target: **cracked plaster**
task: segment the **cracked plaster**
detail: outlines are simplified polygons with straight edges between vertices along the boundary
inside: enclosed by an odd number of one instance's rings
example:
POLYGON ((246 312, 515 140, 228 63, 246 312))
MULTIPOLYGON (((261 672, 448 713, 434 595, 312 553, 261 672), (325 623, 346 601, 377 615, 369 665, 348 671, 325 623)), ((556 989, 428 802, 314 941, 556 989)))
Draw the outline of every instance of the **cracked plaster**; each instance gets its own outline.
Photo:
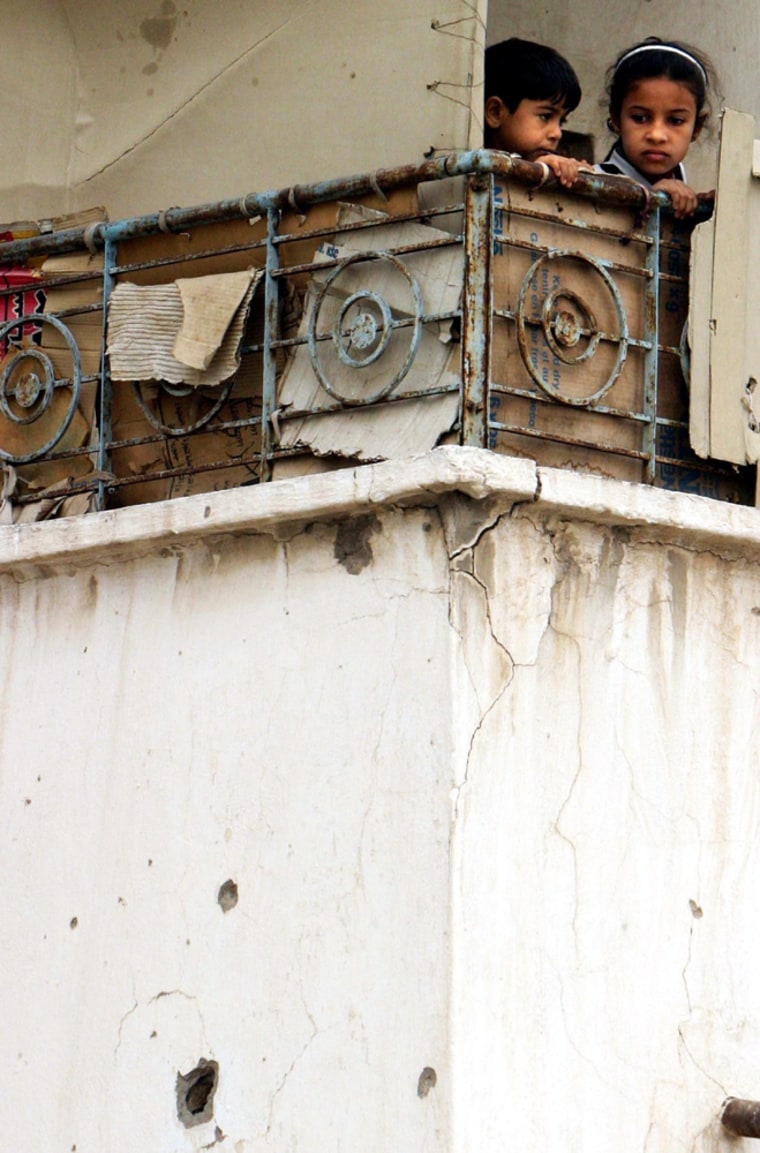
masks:
MULTIPOLYGON (((749 958, 751 929, 736 923, 737 905, 750 914, 758 813, 757 755, 751 738, 758 718, 753 606, 760 587, 757 560, 675 535, 676 548, 658 533, 631 523, 557 516, 549 480, 539 499, 490 524, 463 570, 479 575, 489 626, 515 660, 510 683, 487 718, 474 715, 479 738, 468 759, 466 785, 457 795, 462 940, 479 944, 464 956, 460 975, 461 1037, 482 1038, 496 1012, 504 1025, 489 1052, 493 1085, 510 1086, 506 1093, 480 1091, 482 1110, 471 1110, 461 1132, 462 1147, 482 1144, 495 1132, 528 1146, 539 1130, 542 1144, 588 1145, 591 1128, 620 1149, 720 1148, 715 1119, 723 1098, 760 1058, 753 1025, 760 1004, 742 958, 749 958), (525 1102, 543 1094, 554 1104, 539 1120, 525 1115, 525 1102)), ((460 1038, 462 1097, 476 1091, 466 1072, 475 1055, 460 1038)))
POLYGON ((760 1059, 760 1007, 754 969, 760 802, 756 745, 760 576, 754 510, 727 510, 734 536, 708 501, 690 529, 691 503, 572 477, 566 491, 546 470, 465 449, 333 475, 50 526, 50 533, 0 529, 0 650, 5 653, 0 797, 9 820, 4 862, 16 931, 5 989, 36 991, 4 1004, 8 1066, 21 1137, 45 1147, 61 1132, 129 1153, 122 1134, 180 1153, 171 1089, 177 1072, 206 1057, 221 1066, 214 1124, 198 1128, 205 1147, 260 1153, 294 1133, 306 1153, 329 1145, 368 1148, 368 1108, 377 1149, 413 1143, 420 1151, 556 1144, 719 1153, 715 1115, 724 1094, 752 1095, 760 1059), (335 523, 353 510, 373 524, 371 561, 352 574, 335 555, 335 523), (27 1109, 21 1081, 66 1087, 61 1108, 27 1109), (104 1110, 74 1092, 73 1070, 104 1085, 104 1110), (31 754, 24 719, 29 698, 46 702, 31 754), (239 905, 220 918, 218 885, 235 876, 239 905), (25 1007, 34 1003, 58 1043, 45 1049, 25 1007), (421 1068, 437 1069, 437 1085, 422 1102, 415 1092, 421 1068), (58 986, 71 989, 77 1030, 55 994, 58 986), (677 525, 680 544, 666 538, 665 510, 677 525))
POLYGON ((477 102, 471 94, 482 79, 483 5, 462 0, 440 7, 414 9, 398 0, 382 5, 354 5, 349 20, 335 0, 221 5, 208 0, 129 0, 105 6, 92 0, 41 0, 34 17, 23 18, 23 5, 7 24, 9 55, 31 59, 36 78, 35 99, 18 96, 30 73, 11 64, 3 90, 5 104, 18 113, 5 141, 19 159, 7 187, 0 189, 6 219, 24 219, 102 204, 113 218, 155 211, 173 204, 193 204, 408 163, 428 152, 477 147, 483 139, 477 102), (256 149, 238 147, 240 117, 257 124, 256 149), (42 140, 47 147, 27 147, 26 142, 42 140), (407 115, 412 100, 418 112, 407 115), (46 37, 34 35, 44 25, 46 37))

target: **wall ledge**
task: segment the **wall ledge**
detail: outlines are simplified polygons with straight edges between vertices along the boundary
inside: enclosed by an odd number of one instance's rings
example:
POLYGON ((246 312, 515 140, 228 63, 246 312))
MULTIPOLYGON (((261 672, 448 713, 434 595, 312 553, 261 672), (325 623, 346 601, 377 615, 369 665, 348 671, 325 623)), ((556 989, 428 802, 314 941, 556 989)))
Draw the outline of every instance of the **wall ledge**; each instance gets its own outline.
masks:
POLYGON ((36 570, 91 563, 187 545, 208 537, 246 534, 289 535, 307 523, 363 515, 380 508, 435 505, 444 494, 458 493, 506 512, 517 508, 517 514, 589 521, 636 530, 639 539, 649 537, 701 550, 760 556, 760 514, 756 509, 563 470, 540 468, 532 460, 498 455, 479 448, 447 446, 417 456, 231 490, 55 521, 0 528, 0 571, 36 570))

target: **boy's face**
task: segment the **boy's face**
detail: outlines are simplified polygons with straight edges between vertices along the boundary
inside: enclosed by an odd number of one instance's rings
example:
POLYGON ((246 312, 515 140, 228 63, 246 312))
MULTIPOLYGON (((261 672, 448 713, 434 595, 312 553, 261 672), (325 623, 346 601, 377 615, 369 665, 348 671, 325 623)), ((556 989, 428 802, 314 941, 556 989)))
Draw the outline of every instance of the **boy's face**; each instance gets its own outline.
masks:
POLYGON ((567 113, 563 103, 523 98, 512 113, 499 97, 493 96, 486 101, 485 110, 487 147, 521 155, 525 159, 534 160, 544 154, 555 152, 562 134, 562 127, 567 113))

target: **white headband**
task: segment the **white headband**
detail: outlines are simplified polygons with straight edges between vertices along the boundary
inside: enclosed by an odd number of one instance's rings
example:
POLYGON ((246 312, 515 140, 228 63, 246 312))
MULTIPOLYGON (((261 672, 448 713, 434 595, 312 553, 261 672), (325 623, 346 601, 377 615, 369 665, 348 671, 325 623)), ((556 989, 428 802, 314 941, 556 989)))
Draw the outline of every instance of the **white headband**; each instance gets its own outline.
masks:
POLYGON ((695 57, 683 50, 667 44, 646 44, 633 49, 623 55, 617 63, 615 67, 615 74, 623 63, 632 57, 642 52, 653 51, 667 52, 672 54, 676 54, 689 62, 698 70, 702 77, 705 87, 708 88, 708 79, 705 69, 695 57))

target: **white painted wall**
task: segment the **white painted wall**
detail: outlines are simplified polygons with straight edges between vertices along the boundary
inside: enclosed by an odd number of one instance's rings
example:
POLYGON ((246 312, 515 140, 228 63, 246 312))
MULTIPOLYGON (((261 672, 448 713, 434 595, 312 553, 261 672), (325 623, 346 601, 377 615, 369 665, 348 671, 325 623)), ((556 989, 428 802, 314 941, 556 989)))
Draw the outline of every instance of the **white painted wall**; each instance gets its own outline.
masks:
POLYGON ((221 1065, 215 1112, 226 1150, 386 1148, 407 1143, 424 1152, 445 1149, 449 937, 448 872, 450 735, 440 703, 450 698, 445 557, 435 543, 435 512, 419 510, 397 538, 379 519, 341 537, 335 524, 317 525, 286 540, 234 534, 115 563, 104 553, 94 563, 27 581, 7 572, 0 582, 0 629, 4 654, 2 797, 7 822, 3 845, 5 946, 1 1065, 12 1083, 14 1142, 19 1149, 184 1151, 214 1142, 215 1123, 185 1131, 176 1118, 175 1080, 205 1057, 221 1065), (419 1100, 418 1077, 427 1065, 437 1070, 443 1089, 419 1100), (238 884, 239 904, 223 914, 216 895, 228 878, 238 884), (343 565, 334 553, 366 539, 343 565))
POLYGON ((6 0, 2 5, 3 65, 0 71, 0 97, 3 115, 0 119, 0 139, 4 161, 0 174, 0 213, 4 220, 27 220, 67 210, 69 205, 65 192, 68 183, 73 131, 77 115, 77 64, 65 12, 59 0, 35 0, 35 4, 17 4, 6 0))
POLYGON ((469 85, 481 75, 485 0, 426 0, 411 6, 404 0, 387 0, 382 6, 359 0, 348 8, 338 0, 175 0, 46 0, 38 5, 16 5, 3 24, 7 63, 0 78, 0 94, 5 112, 0 135, 7 163, 0 180, 0 214, 13 220, 103 204, 113 219, 179 204, 192 204, 421 160, 426 150, 474 147, 481 143, 480 100, 472 110, 469 85))
POLYGON ((547 1147, 716 1153, 726 1145, 715 1119, 725 1094, 756 1095, 760 1062, 760 995, 755 977, 758 856, 757 632, 760 627, 760 535, 756 510, 549 470, 476 450, 442 449, 421 458, 0 532, 0 629, 3 683, 0 800, 7 830, 0 843, 3 895, 2 1067, 15 1148, 132 1151, 214 1148, 226 1153, 296 1150, 544 1151, 547 1147), (186 1131, 175 1116, 175 1078, 203 1057, 221 1066, 214 1121, 186 1131), (226 879, 238 883, 239 903, 224 914, 216 897, 226 879), (417 1096, 423 1069, 436 1069, 436 1086, 417 1096))

